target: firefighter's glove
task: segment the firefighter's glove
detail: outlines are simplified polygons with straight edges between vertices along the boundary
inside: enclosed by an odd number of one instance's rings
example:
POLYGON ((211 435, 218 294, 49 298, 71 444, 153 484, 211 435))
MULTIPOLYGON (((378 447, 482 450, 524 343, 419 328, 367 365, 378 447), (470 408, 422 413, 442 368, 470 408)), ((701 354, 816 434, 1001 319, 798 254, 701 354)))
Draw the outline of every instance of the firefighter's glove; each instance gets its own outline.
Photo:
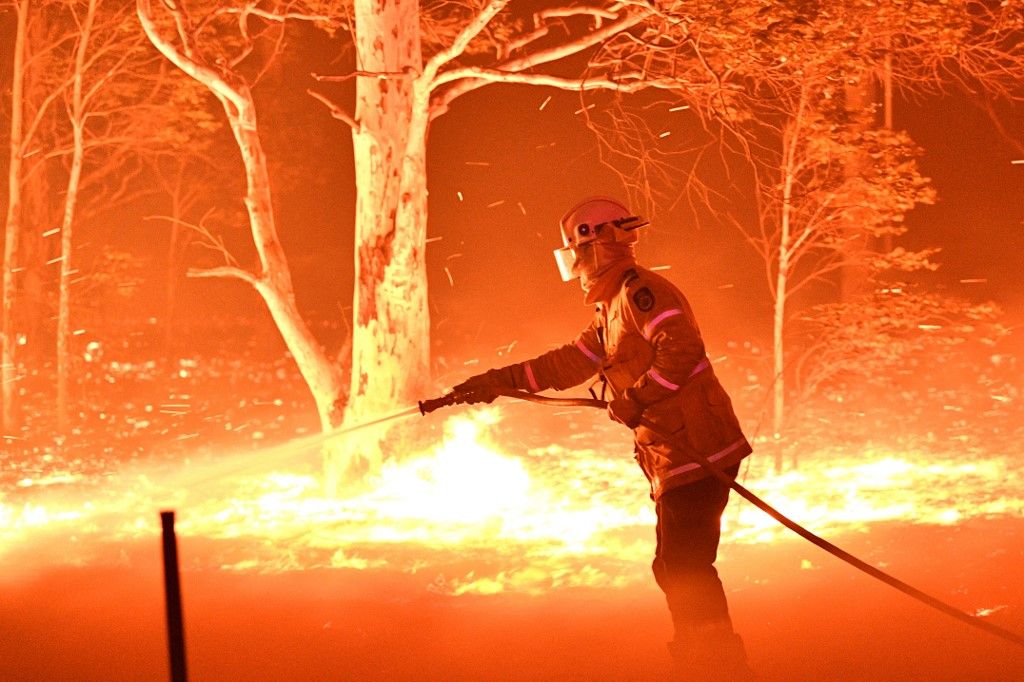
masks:
POLYGON ((624 396, 612 400, 608 404, 608 414, 611 419, 625 425, 631 429, 637 428, 640 424, 644 409, 644 407, 632 399, 624 396))
POLYGON ((511 374, 508 368, 491 369, 481 374, 472 376, 465 381, 453 387, 453 392, 459 396, 458 402, 471 404, 480 403, 490 403, 504 391, 515 389, 511 374))

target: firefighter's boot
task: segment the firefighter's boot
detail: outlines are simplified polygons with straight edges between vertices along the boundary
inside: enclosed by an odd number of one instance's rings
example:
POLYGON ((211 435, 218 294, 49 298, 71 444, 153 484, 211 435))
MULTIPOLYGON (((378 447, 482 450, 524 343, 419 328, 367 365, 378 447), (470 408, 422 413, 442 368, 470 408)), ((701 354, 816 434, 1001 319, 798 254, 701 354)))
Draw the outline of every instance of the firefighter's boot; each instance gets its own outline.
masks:
POLYGON ((670 680, 676 681, 727 682, 746 682, 755 679, 748 663, 742 639, 732 629, 731 624, 726 621, 700 625, 687 628, 682 632, 677 631, 675 639, 667 644, 671 659, 670 680))

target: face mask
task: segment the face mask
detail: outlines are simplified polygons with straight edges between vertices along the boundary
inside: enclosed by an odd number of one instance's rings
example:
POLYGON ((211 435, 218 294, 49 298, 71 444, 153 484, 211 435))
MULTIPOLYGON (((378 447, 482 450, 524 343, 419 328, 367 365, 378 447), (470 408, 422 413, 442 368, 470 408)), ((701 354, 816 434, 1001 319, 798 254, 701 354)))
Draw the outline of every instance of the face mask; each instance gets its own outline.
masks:
POLYGON ((595 242, 580 248, 573 272, 578 276, 585 295, 585 302, 589 304, 610 299, 618 289, 625 271, 636 265, 633 244, 595 242))

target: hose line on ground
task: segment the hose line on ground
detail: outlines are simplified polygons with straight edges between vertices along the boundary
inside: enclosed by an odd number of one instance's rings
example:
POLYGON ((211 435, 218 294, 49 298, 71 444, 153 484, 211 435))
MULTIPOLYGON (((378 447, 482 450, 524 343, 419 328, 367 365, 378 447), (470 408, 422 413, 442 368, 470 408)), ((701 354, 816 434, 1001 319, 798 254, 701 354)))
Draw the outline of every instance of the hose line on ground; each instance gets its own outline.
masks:
MULTIPOLYGON (((704 457, 692 452, 692 448, 680 443, 680 449, 688 453, 696 464, 784 526, 806 540, 857 569, 915 599, 945 614, 1006 641, 1024 647, 1024 636, 996 625, 965 612, 914 587, 871 565, 810 531, 786 516, 722 471, 704 457)), ((608 402, 594 399, 555 398, 533 394, 523 391, 504 391, 501 395, 522 400, 553 406, 573 406, 605 409, 608 402)), ((675 438, 648 420, 644 419, 639 423, 668 442, 676 442, 675 438)))

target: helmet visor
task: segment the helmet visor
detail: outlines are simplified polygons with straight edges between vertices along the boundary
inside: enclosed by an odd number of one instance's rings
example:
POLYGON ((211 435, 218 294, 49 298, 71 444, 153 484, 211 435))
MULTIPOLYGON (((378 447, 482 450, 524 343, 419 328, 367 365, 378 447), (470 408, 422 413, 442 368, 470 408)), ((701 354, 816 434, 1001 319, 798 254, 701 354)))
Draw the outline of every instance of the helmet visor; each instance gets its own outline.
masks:
POLYGON ((579 277, 573 271, 576 261, 575 251, 572 248, 564 247, 553 251, 562 281, 567 282, 579 277))

